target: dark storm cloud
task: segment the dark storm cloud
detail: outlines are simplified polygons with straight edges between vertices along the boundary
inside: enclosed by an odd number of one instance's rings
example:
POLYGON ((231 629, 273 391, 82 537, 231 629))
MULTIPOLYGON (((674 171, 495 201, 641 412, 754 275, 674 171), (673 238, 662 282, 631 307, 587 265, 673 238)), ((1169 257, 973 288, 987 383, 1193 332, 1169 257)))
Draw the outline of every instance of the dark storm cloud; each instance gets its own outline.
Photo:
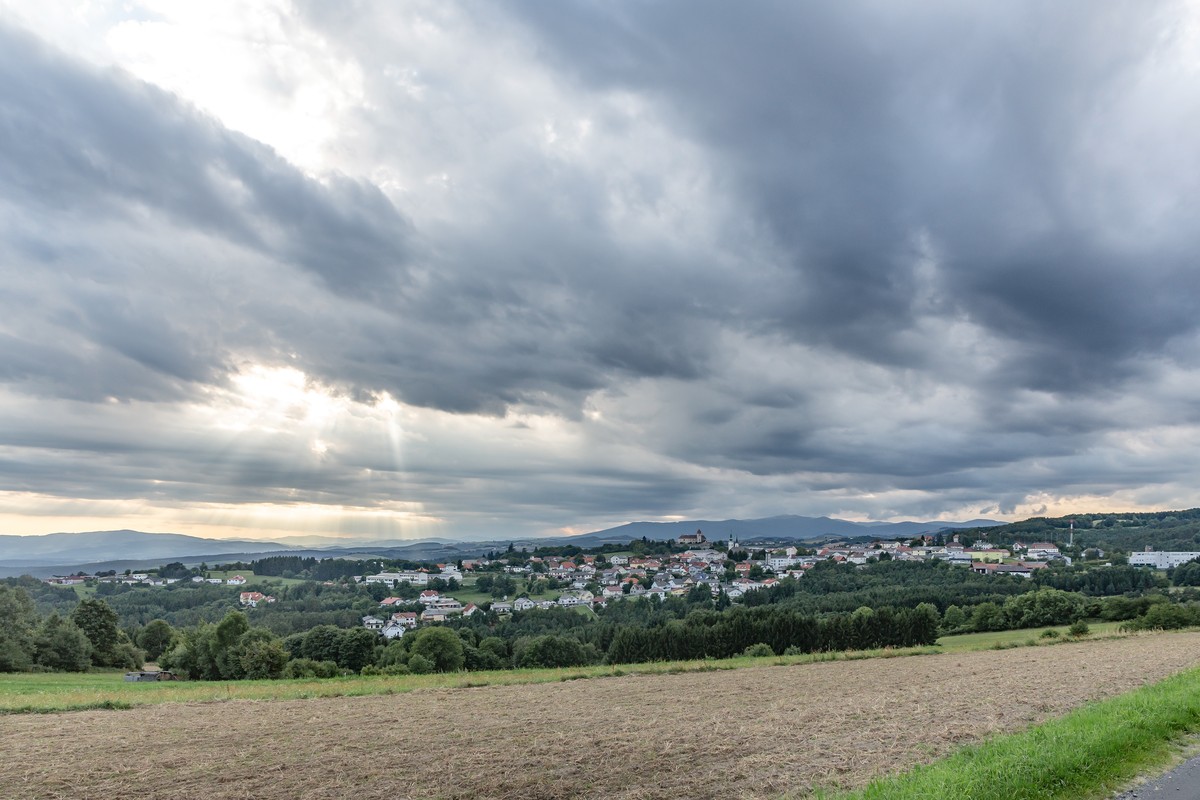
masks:
MULTIPOLYGON (((769 319, 803 341, 820 341, 884 363, 910 363, 914 354, 896 348, 896 332, 913 326, 922 312, 920 279, 914 275, 914 238, 925 233, 939 252, 939 313, 966 315, 1013 345, 1012 356, 995 379, 1055 391, 1078 391, 1130 374, 1124 362, 1197 328, 1189 297, 1178 290, 1193 271, 1196 234, 1185 199, 1197 183, 1185 175, 1155 186, 1139 186, 1137 175, 1157 170, 1162 146, 1177 151, 1178 133, 1152 117, 1132 119, 1122 114, 1134 98, 1171 76, 1154 73, 1161 54, 1183 34, 1171 24, 1183 8, 1178 4, 1011 3, 977 6, 940 2, 917 9, 883 3, 767 3, 748 9, 721 3, 663 3, 617 6, 570 2, 544 6, 513 6, 555 55, 555 65, 586 86, 647 92, 711 152, 787 253, 792 275, 786 290, 764 306, 769 319), (1127 203, 1136 207, 1138 193, 1164 209, 1161 220, 1112 213, 1127 203), (1185 240, 1138 236, 1146 224, 1190 231, 1185 240), (1113 233, 1129 234, 1136 243, 1120 245, 1113 233), (1151 196, 1166 191, 1175 203, 1151 196)), ((1196 113, 1199 92, 1193 86, 1185 97, 1172 97, 1196 113)), ((1186 145, 1185 163, 1196 164, 1195 143, 1186 145)), ((1176 122, 1177 112, 1163 112, 1162 122, 1176 122)))

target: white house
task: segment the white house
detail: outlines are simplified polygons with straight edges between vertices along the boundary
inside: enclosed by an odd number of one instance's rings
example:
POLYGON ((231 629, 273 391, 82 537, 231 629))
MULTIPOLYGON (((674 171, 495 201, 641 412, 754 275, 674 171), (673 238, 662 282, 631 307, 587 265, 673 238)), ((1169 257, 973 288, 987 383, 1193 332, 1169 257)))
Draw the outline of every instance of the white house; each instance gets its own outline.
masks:
POLYGON ((794 553, 790 555, 773 555, 768 557, 767 562, 767 566, 773 571, 778 572, 786 569, 796 564, 799 560, 794 553))
POLYGON ((392 614, 390 619, 392 624, 397 624, 409 628, 415 628, 418 622, 418 618, 416 612, 397 612, 392 614))
POLYGON ((1057 546, 1051 543, 1045 542, 1038 542, 1029 545, 1026 552, 1026 558, 1035 559, 1052 559, 1060 557, 1060 552, 1057 546))

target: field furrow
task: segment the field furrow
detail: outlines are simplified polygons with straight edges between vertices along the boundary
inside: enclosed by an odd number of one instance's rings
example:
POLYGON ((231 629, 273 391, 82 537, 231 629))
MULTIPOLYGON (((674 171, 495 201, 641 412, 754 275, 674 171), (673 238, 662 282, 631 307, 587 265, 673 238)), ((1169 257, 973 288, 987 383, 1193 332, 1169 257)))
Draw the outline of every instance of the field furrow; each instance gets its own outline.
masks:
POLYGON ((558 798, 768 798, 821 786, 860 786, 874 776, 935 758, 966 742, 1036 723, 1095 699, 1112 696, 1200 663, 1200 633, 1182 633, 1030 648, 667 675, 640 675, 537 685, 422 690, 391 696, 148 706, 133 710, 0 717, 0 793, 6 798, 325 798, 505 798, 535 800, 558 798))

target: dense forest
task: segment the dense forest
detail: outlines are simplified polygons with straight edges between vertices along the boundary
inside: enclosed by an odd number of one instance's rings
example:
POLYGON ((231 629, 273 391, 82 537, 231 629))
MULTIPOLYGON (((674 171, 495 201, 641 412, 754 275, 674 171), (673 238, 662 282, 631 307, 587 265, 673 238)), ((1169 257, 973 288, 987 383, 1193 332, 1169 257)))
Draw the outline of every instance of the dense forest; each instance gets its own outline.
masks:
POLYGON ((991 528, 959 531, 967 542, 983 538, 995 545, 1006 545, 1015 542, 1049 541, 1061 545, 1073 537, 1076 548, 1099 548, 1106 551, 1129 553, 1150 547, 1157 550, 1200 551, 1200 509, 1131 513, 1079 514, 1055 518, 1035 517, 1020 522, 991 528))

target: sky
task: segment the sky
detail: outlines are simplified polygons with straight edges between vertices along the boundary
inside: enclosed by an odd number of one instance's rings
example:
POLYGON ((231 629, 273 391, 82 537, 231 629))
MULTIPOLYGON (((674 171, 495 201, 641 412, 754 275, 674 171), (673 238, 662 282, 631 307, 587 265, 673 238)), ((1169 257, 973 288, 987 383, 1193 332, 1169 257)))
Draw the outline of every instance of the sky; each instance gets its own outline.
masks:
POLYGON ((581 533, 635 520, 750 518, 792 513, 864 520, 960 520, 1200 506, 1200 135, 1200 5, 1165 1, 710 2, 706 0, 320 2, 0 1, 0 534, 129 528, 219 537, 494 538, 581 533))

